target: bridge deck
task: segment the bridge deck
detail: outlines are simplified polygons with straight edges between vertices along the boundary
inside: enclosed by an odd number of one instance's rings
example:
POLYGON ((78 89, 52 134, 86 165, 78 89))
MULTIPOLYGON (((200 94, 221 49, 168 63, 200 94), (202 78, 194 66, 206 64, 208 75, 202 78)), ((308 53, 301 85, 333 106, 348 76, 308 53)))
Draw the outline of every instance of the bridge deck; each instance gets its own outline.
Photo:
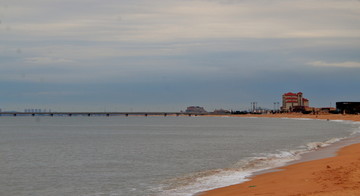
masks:
POLYGON ((0 112, 0 116, 131 116, 182 116, 190 116, 205 115, 208 113, 193 113, 173 112, 0 112))

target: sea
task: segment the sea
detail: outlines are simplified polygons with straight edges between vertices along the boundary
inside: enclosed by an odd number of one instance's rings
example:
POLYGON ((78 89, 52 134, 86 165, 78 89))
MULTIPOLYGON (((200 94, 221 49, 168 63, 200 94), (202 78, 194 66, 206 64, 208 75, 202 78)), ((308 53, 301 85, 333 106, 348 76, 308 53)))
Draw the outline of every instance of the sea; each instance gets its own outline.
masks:
POLYGON ((290 161, 299 159, 302 154, 329 145, 338 141, 359 136, 360 124, 356 122, 300 119, 253 118, 223 117, 127 116, 96 116, 48 117, 44 116, 26 117, 11 117, 1 116, 0 121, 0 195, 9 196, 127 196, 191 196, 206 190, 243 182, 255 172, 281 166, 290 161))

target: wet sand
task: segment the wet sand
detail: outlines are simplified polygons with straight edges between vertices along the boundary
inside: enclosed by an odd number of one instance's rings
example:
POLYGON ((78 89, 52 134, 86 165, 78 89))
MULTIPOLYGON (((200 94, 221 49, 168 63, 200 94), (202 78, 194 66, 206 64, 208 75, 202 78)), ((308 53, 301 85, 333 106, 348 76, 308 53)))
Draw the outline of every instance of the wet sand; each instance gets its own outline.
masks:
MULTIPOLYGON (((296 196, 354 196, 360 195, 360 139, 357 144, 353 144, 342 148, 337 152, 337 156, 293 164, 279 168, 282 171, 267 173, 255 176, 250 181, 235 185, 208 191, 200 194, 202 196, 249 196, 254 195, 296 196)), ((360 121, 360 115, 335 115, 331 114, 319 115, 285 114, 272 114, 268 115, 240 115, 244 117, 259 117, 282 118, 304 118, 338 120, 345 120, 360 121)))

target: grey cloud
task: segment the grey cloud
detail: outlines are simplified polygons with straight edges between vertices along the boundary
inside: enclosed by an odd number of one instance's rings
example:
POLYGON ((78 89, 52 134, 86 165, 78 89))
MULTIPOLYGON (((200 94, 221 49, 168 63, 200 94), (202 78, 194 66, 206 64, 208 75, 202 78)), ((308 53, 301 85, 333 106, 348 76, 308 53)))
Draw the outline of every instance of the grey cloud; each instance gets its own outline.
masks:
MULTIPOLYGON (((358 29, 353 29, 353 23, 346 23, 350 18, 353 22, 357 20, 358 11, 353 8, 351 1, 346 1, 340 6, 335 7, 338 1, 329 1, 324 6, 322 2, 296 1, 272 1, 273 3, 264 5, 262 1, 244 1, 239 5, 220 5, 212 1, 154 1, 150 3, 146 1, 122 2, 109 2, 100 4, 96 1, 88 2, 78 0, 71 3, 67 1, 43 4, 36 4, 32 7, 25 9, 26 3, 20 9, 26 17, 20 18, 15 15, 8 13, 13 20, 13 27, 20 32, 24 32, 35 37, 53 38, 60 37, 64 38, 73 37, 84 40, 121 41, 129 40, 134 41, 140 40, 144 42, 149 41, 162 41, 184 39, 223 38, 242 38, 297 37, 334 37, 355 36, 359 34, 358 29), (117 18, 122 17, 120 24, 117 18), (334 29, 334 25, 340 27, 334 29), (43 17, 48 15, 52 17, 43 17)), ((18 7, 14 7, 15 14, 18 7)))
MULTIPOLYGON (((11 97, 26 89, 39 103, 41 99, 36 93, 50 97, 56 92, 82 92, 76 95, 58 93, 58 101, 66 104, 73 101, 94 103, 101 102, 101 94, 111 95, 106 101, 113 103, 117 101, 129 104, 179 105, 194 102, 203 102, 210 106, 222 101, 231 106, 237 102, 249 102, 254 97, 266 97, 269 93, 279 94, 290 89, 311 92, 316 97, 316 88, 326 89, 326 82, 335 86, 337 81, 344 81, 354 88, 353 83, 360 83, 355 79, 349 79, 345 74, 358 74, 360 26, 353 25, 360 23, 358 1, 321 0, 317 1, 303 0, 286 1, 280 0, 199 0, 171 1, 159 0, 152 1, 138 0, 128 1, 67 0, 61 1, 29 0, 27 1, 8 1, 7 6, 0 15, 0 30, 2 34, 0 38, 0 78, 4 92, 9 92, 5 102, 11 103, 11 97), (339 66, 348 67, 343 73, 339 75, 339 66), (145 96, 152 96, 152 102, 142 99, 145 96), (94 98, 86 98, 93 92, 94 98), (312 87, 313 82, 321 85, 312 87), (5 30, 7 25, 12 30, 5 30)), ((342 93, 349 93, 350 89, 343 89, 342 93)))

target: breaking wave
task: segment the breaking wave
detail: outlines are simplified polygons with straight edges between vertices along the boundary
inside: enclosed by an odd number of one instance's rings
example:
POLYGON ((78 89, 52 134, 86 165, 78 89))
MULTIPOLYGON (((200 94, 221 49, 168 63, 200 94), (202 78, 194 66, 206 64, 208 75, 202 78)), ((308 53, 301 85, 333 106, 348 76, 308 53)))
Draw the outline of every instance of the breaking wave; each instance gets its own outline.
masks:
MULTIPOLYGON (((180 177, 168 180, 162 183, 161 187, 156 188, 152 191, 159 193, 154 196, 192 196, 204 191, 241 183, 249 180, 249 177, 253 175, 254 173, 269 169, 277 168, 283 166, 292 161, 299 160, 302 154, 316 150, 330 145, 345 139, 349 137, 343 137, 344 138, 333 138, 323 142, 311 142, 295 150, 285 151, 278 151, 274 153, 263 153, 255 154, 254 157, 249 157, 241 160, 228 168, 211 170, 193 173, 180 177)), ((360 135, 360 122, 337 120, 330 120, 336 122, 359 125, 352 130, 352 134, 350 136, 355 134, 360 135)), ((300 120, 310 120, 308 119, 297 119, 300 120)))

